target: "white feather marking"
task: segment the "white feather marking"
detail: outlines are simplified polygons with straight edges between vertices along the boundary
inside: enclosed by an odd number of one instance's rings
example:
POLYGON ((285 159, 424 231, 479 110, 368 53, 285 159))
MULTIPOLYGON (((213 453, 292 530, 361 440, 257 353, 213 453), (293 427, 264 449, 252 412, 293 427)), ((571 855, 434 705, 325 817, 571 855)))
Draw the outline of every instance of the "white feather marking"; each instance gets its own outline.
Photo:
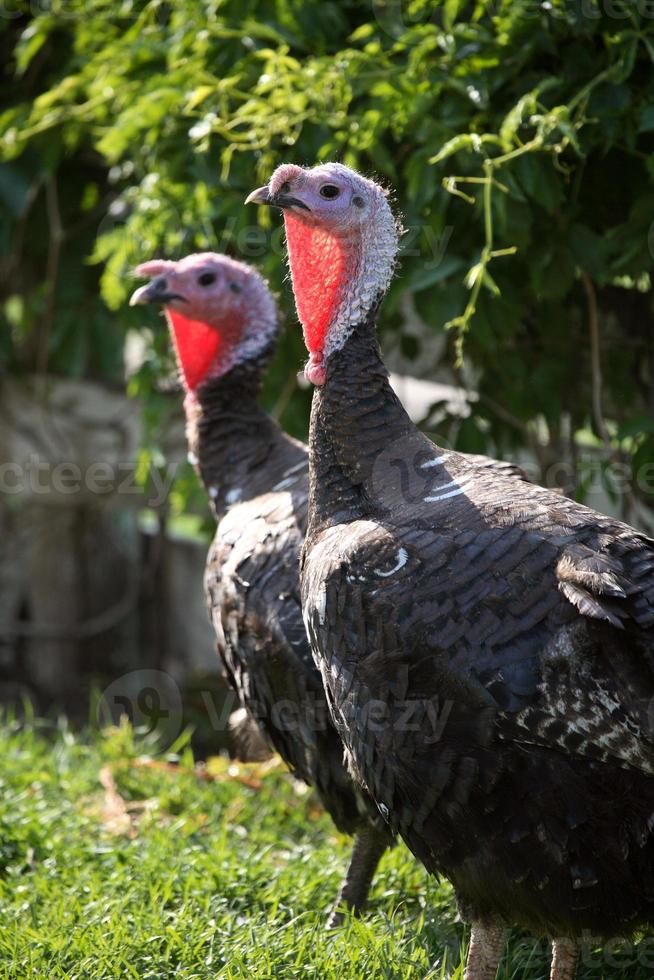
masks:
POLYGON ((306 460, 303 460, 284 471, 284 477, 287 477, 301 470, 306 469, 307 465, 306 460))
POLYGON ((423 469, 432 468, 436 466, 444 463, 448 457, 448 453, 428 460, 421 464, 420 463, 420 468, 423 469))
POLYGON ((316 602, 316 611, 318 615, 318 620, 320 625, 324 625, 326 613, 326 588, 324 584, 319 589, 316 602))
POLYGON ((283 490, 294 484, 297 478, 292 476, 284 479, 272 487, 272 492, 275 492, 283 490))
MULTIPOLYGON (((424 502, 434 502, 448 499, 461 494, 467 490, 470 484, 465 484, 459 485, 456 480, 451 482, 456 485, 457 489, 451 490, 448 492, 431 495, 424 498, 424 502)), ((449 486, 452 484, 448 484, 445 486, 449 486)))
POLYGON ((211 499, 215 499, 218 497, 219 491, 217 487, 215 486, 210 486, 209 489, 209 495, 211 499))
POLYGON ((197 455, 193 452, 189 450, 187 454, 187 459, 190 464, 194 466, 198 464, 198 459, 197 455))
POLYGON ((242 493, 242 488, 236 488, 227 492, 225 499, 227 504, 229 505, 236 502, 240 500, 242 493))
POLYGON ((402 546, 399 550, 396 564, 390 570, 383 572, 379 570, 375 570, 374 574, 380 577, 387 577, 394 574, 404 566, 408 559, 408 553, 402 546))
POLYGON ((446 490, 452 487, 460 487, 460 483, 456 480, 452 480, 438 487, 438 493, 440 497, 442 491, 446 490))

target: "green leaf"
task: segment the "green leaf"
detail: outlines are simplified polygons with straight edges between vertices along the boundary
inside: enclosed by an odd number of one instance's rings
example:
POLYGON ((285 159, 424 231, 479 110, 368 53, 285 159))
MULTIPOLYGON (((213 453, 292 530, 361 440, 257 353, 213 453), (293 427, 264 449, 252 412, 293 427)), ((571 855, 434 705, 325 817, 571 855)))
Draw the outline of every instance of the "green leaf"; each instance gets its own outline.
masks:
POLYGON ((559 78, 554 77, 544 79, 532 89, 523 95, 506 115, 501 123, 499 134, 502 142, 507 149, 513 145, 517 133, 523 122, 536 112, 542 93, 560 84, 559 78))
POLYGON ((571 251, 580 269, 584 270, 595 282, 604 283, 609 276, 606 266, 606 256, 607 250, 606 241, 586 226, 576 223, 570 227, 568 239, 571 251))
POLYGON ((185 106, 185 111, 188 112, 194 109, 208 98, 208 97, 216 92, 215 86, 211 85, 200 85, 191 92, 189 94, 185 106))
POLYGON ((48 32, 54 25, 54 18, 45 16, 35 18, 31 24, 24 30, 16 46, 15 54, 17 74, 22 75, 26 72, 33 60, 48 38, 48 32))
POLYGON ((542 208, 550 214, 561 205, 564 198, 561 175, 556 172, 552 160, 548 155, 541 153, 528 153, 515 160, 512 165, 523 191, 532 203, 542 208))
POLYGON ((495 296, 500 296, 501 294, 500 290, 487 268, 483 271, 483 285, 495 296))
POLYGON ((451 31, 463 5, 463 0, 445 0, 443 12, 443 23, 446 30, 451 31))
POLYGON ((640 115, 638 130, 641 133, 654 131, 654 104, 652 105, 648 105, 644 107, 640 115))
POLYGON ((464 260, 456 256, 446 256, 433 266, 428 264, 422 265, 409 276, 408 285, 413 292, 419 292, 445 280, 457 273, 465 266, 464 260))
POLYGON ((631 437, 637 436, 646 433, 654 434, 654 418, 643 414, 634 418, 630 419, 619 426, 617 433, 618 440, 622 440, 631 437))
POLYGON ((481 152, 482 147, 482 143, 479 137, 475 134, 460 134, 447 141, 440 151, 429 159, 428 163, 432 165, 440 163, 444 160, 458 152, 464 150, 471 152, 481 152))
POLYGON ((0 198, 3 204, 11 213, 15 217, 21 216, 28 201, 30 192, 30 184, 27 178, 18 165, 0 163, 0 198))

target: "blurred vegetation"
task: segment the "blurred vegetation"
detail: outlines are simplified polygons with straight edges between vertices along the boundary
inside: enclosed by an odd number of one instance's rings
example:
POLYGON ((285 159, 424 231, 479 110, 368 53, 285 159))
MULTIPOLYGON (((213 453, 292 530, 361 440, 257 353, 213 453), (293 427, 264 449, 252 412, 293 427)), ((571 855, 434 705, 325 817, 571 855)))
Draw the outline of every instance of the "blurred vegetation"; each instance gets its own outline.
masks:
MULTIPOLYGON (((433 0, 349 2, 290 0, 187 0, 179 5, 152 0, 43 0, 33 5, 7 1, 0 9, 0 114, 1 302, 0 362, 13 371, 41 370, 121 381, 124 334, 144 323, 144 313, 126 308, 132 266, 154 254, 175 257, 196 249, 220 249, 263 266, 294 323, 278 216, 242 207, 245 195, 285 159, 305 164, 334 157, 376 176, 395 189, 395 201, 408 229, 400 271, 382 311, 383 344, 408 372, 429 378, 453 365, 456 378, 480 393, 469 419, 439 422, 440 435, 466 450, 508 453, 529 445, 544 470, 555 459, 570 462, 569 489, 584 486, 580 447, 595 447, 605 466, 619 461, 641 471, 654 457, 654 325, 650 274, 654 244, 654 4, 616 0, 433 0)), ((298 330, 286 330, 265 394, 291 432, 305 433, 308 395, 293 380, 304 355, 298 330)), ((170 369, 163 330, 148 335, 146 361, 130 383, 157 418, 156 381, 170 369)))

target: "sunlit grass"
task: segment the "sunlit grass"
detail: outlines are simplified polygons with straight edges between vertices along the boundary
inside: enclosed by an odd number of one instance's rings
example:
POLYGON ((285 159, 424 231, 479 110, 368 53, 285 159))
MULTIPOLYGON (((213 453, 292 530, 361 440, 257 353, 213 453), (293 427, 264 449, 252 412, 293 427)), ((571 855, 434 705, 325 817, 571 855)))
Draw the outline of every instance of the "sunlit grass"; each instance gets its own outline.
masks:
MULTIPOLYGON (((127 727, 80 738, 66 732, 6 724, 0 731, 0 979, 103 980, 121 977, 143 980, 292 977, 338 980, 345 978, 462 978, 466 933, 456 922, 450 886, 428 878, 401 844, 385 856, 375 882, 368 915, 331 934, 323 926, 348 858, 349 840, 337 834, 311 793, 303 790, 282 767, 234 770, 220 763, 212 767, 213 780, 198 777, 188 749, 180 745, 174 760, 180 768, 140 765, 144 751, 127 727)), ((499 975, 501 979, 539 980, 547 975, 547 946, 516 935, 499 975)), ((628 955, 604 974, 597 965, 582 970, 583 977, 644 978, 652 974, 628 955)))

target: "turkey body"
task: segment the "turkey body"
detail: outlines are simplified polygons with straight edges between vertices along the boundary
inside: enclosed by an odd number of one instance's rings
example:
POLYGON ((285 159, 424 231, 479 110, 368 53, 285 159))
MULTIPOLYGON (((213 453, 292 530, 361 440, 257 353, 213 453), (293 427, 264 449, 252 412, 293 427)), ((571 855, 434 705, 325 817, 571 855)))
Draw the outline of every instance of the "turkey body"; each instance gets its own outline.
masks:
POLYGON ((306 449, 279 431, 271 432, 268 426, 264 458, 256 461, 270 488, 245 501, 233 503, 219 521, 205 567, 205 593, 220 658, 231 686, 252 717, 256 719, 272 745, 299 778, 315 788, 339 830, 351 835, 366 818, 362 795, 346 773, 343 762, 343 746, 329 718, 321 677, 313 662, 301 614, 298 573, 299 553, 306 528, 308 485, 308 462, 306 449))
MULTIPOLYGON (((313 787, 340 832, 357 835, 351 861, 339 901, 357 911, 363 907, 377 863, 392 837, 371 800, 346 770, 342 742, 329 716, 321 676, 313 661, 302 618, 299 585, 299 554, 306 528, 308 488, 308 449, 285 434, 257 403, 262 364, 255 359, 236 366, 229 373, 199 389, 195 400, 187 409, 187 433, 191 454, 210 498, 218 523, 206 564, 205 591, 221 664, 242 706, 256 720, 268 741, 300 779, 313 787)), ((331 924, 340 922, 340 913, 333 912, 331 924)))
POLYGON ((454 453, 438 450, 417 431, 392 392, 376 346, 372 313, 328 359, 325 384, 314 392, 310 439, 311 481, 309 524, 301 571, 304 620, 325 683, 333 719, 346 746, 350 765, 389 823, 430 871, 451 879, 465 919, 519 925, 539 935, 571 938, 621 935, 651 921, 654 913, 654 642, 654 542, 625 525, 552 492, 504 476, 454 453))

